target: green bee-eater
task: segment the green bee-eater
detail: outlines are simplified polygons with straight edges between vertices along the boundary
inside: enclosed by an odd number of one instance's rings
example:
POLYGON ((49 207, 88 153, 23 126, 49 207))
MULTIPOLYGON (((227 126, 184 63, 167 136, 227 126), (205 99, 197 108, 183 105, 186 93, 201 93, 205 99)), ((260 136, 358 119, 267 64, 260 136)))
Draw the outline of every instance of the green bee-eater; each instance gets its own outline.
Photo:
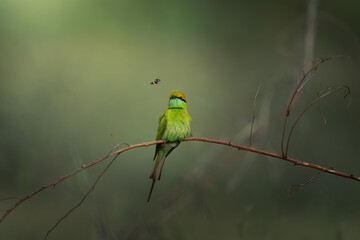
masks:
POLYGON ((170 93, 169 100, 169 104, 164 114, 160 117, 158 121, 159 123, 156 140, 166 140, 166 142, 164 143, 157 144, 155 154, 153 159, 155 163, 153 171, 149 177, 153 180, 148 199, 149 202, 151 196, 154 185, 157 180, 160 180, 162 170, 166 157, 179 145, 181 140, 191 135, 190 132, 190 123, 192 119, 188 113, 187 109, 187 105, 185 96, 181 91, 175 90, 170 93))

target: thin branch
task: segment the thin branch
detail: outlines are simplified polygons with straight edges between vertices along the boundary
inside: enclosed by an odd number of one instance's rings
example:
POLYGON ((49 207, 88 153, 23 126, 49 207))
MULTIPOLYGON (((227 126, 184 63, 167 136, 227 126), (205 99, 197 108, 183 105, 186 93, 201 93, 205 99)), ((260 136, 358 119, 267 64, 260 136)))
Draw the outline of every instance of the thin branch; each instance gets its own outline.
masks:
POLYGON ((287 140, 285 155, 287 157, 289 145, 291 137, 293 133, 295 127, 303 115, 317 102, 321 99, 334 93, 343 89, 347 89, 347 94, 346 92, 345 97, 349 96, 350 92, 350 88, 344 85, 340 86, 335 89, 329 90, 325 93, 319 96, 310 103, 301 113, 296 120, 292 126, 288 137, 287 140))
POLYGON ((118 150, 113 152, 94 161, 88 164, 84 165, 72 172, 60 178, 55 181, 45 185, 39 188, 22 198, 14 204, 11 208, 7 209, 6 213, 0 218, 0 223, 14 210, 21 204, 25 201, 44 190, 50 187, 51 187, 55 188, 57 184, 74 175, 83 170, 95 165, 104 160, 119 153, 121 153, 131 149, 139 147, 150 146, 155 144, 165 142, 161 140, 157 140, 157 141, 148 142, 139 144, 131 145, 118 150))
POLYGON ((252 144, 252 136, 253 128, 255 117, 256 102, 259 91, 261 87, 262 86, 259 86, 254 97, 253 108, 253 114, 252 118, 251 127, 249 141, 249 146, 253 145, 252 144))
POLYGON ((326 117, 324 115, 321 109, 315 104, 313 106, 317 109, 321 116, 322 121, 325 126, 327 123, 326 117))
POLYGON ((315 178, 321 174, 320 170, 319 172, 318 172, 311 177, 310 179, 303 183, 299 184, 293 184, 288 190, 288 195, 290 196, 291 194, 296 192, 302 189, 309 183, 315 179, 315 178))
POLYGON ((20 199, 17 197, 4 197, 6 198, 1 198, 0 201, 4 201, 14 199, 20 199))
POLYGON ((100 179, 112 164, 115 160, 120 154, 119 152, 103 170, 97 178, 93 184, 87 192, 83 197, 79 203, 72 208, 63 216, 57 221, 51 229, 49 229, 44 238, 44 240, 46 240, 51 232, 70 214, 79 207, 81 206, 81 205, 92 191, 94 190, 96 185, 100 179))
POLYGON ((341 55, 337 55, 337 56, 326 57, 317 59, 314 60, 314 63, 312 67, 308 71, 303 73, 303 75, 292 94, 287 107, 286 109, 284 122, 282 134, 281 144, 281 148, 282 156, 286 158, 286 152, 284 151, 284 147, 285 135, 288 118, 290 114, 293 102, 294 102, 295 98, 299 93, 307 82, 307 80, 310 74, 315 71, 320 67, 320 65, 329 60, 342 57, 349 58, 349 57, 341 55))
MULTIPOLYGON (((320 171, 335 175, 354 180, 360 182, 360 177, 355 175, 340 171, 314 164, 302 161, 289 157, 285 157, 279 154, 274 153, 246 146, 241 145, 227 141, 198 137, 190 137, 183 140, 184 141, 198 141, 211 143, 224 145, 232 147, 241 150, 255 153, 275 158, 280 159, 293 163, 294 165, 298 165, 319 170, 320 171)), ((0 219, 0 223, 14 210, 21 204, 35 195, 50 187, 54 187, 59 183, 83 170, 99 163, 110 157, 135 148, 141 147, 145 147, 165 142, 166 141, 161 140, 157 140, 128 146, 121 149, 117 150, 90 163, 82 166, 76 170, 51 183, 45 185, 22 198, 6 211, 0 219)))
POLYGON ((110 135, 111 135, 113 141, 115 145, 116 147, 117 145, 115 138, 112 133, 110 129, 110 127, 108 130, 110 135))
POLYGON ((360 177, 355 175, 335 170, 332 168, 328 168, 315 164, 298 160, 290 157, 284 157, 281 155, 263 150, 261 150, 254 148, 241 145, 227 141, 222 140, 218 140, 206 138, 198 137, 191 137, 183 140, 184 141, 200 141, 218 144, 230 146, 239 149, 237 150, 242 150, 259 154, 275 158, 280 159, 293 163, 294 165, 298 165, 315 169, 331 174, 358 181, 360 181, 360 177))

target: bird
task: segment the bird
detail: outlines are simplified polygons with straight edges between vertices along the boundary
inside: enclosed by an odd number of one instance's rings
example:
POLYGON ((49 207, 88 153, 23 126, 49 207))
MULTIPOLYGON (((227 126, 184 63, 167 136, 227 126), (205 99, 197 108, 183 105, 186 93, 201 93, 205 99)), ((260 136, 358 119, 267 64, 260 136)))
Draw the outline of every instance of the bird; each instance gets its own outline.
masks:
POLYGON ((165 142, 157 144, 153 160, 155 162, 153 171, 149 178, 153 180, 147 201, 149 202, 151 197, 154 186, 156 181, 160 180, 163 166, 166 158, 180 143, 182 139, 191 136, 190 123, 192 120, 187 110, 187 101, 185 96, 180 90, 175 90, 170 93, 169 98, 169 102, 168 107, 163 115, 159 118, 158 122, 158 126, 156 140, 165 140, 165 142))

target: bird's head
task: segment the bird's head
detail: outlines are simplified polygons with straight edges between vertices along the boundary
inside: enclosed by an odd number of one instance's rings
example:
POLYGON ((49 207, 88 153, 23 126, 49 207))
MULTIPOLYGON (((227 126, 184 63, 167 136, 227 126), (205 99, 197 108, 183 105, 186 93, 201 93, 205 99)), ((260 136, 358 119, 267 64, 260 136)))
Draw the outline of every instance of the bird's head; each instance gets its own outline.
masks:
POLYGON ((184 94, 180 91, 176 90, 170 93, 169 100, 169 107, 177 107, 186 108, 186 98, 184 94))

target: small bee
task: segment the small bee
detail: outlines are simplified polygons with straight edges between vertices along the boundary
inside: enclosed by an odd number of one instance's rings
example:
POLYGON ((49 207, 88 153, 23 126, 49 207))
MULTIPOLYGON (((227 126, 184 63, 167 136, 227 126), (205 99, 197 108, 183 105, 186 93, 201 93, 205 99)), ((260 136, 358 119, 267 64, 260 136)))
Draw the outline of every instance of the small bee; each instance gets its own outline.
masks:
POLYGON ((151 85, 158 84, 160 81, 160 79, 154 79, 156 80, 150 83, 151 85))

